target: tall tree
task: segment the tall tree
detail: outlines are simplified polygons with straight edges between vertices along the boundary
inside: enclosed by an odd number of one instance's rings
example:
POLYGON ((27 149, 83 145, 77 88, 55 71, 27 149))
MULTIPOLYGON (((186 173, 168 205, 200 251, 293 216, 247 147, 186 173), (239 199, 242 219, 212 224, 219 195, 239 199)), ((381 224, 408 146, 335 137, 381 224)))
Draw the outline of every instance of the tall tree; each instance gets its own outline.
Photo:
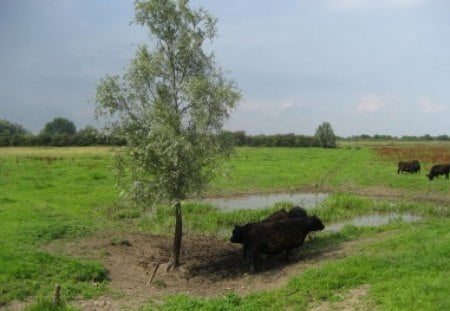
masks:
POLYGON ((3 119, 0 119, 0 146, 6 146, 19 145, 25 141, 26 137, 30 135, 30 132, 21 125, 16 123, 13 123, 3 119))
POLYGON ((65 118, 61 117, 56 117, 51 121, 45 124, 44 128, 41 130, 41 134, 44 134, 52 136, 55 135, 74 135, 76 132, 76 128, 73 122, 65 118))
POLYGON ((224 122, 241 97, 240 92, 232 80, 226 79, 222 71, 217 67, 213 54, 205 52, 204 44, 207 39, 212 41, 216 34, 216 20, 204 10, 190 8, 188 0, 138 0, 135 4, 135 23, 147 27, 150 34, 152 49, 145 45, 140 46, 122 77, 107 75, 99 84, 96 91, 97 116, 106 118, 113 127, 119 127, 126 137, 129 151, 124 154, 119 176, 124 189, 135 201, 150 205, 164 200, 173 203, 175 208, 175 228, 174 245, 169 267, 177 267, 179 263, 182 235, 181 201, 201 191, 208 183, 214 175, 220 155, 226 155, 230 148, 220 137, 224 122))
POLYGON ((316 130, 315 136, 317 140, 318 140, 321 147, 326 148, 335 148, 336 146, 336 137, 334 133, 333 129, 330 123, 328 122, 323 122, 316 130))

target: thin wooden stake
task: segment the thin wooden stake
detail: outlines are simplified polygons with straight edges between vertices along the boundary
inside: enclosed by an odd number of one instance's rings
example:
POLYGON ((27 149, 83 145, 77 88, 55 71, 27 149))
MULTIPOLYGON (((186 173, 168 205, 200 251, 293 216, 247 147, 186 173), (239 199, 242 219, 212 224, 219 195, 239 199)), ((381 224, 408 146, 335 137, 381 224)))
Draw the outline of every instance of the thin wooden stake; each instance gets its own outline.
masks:
POLYGON ((53 300, 53 305, 59 305, 61 300, 60 298, 61 292, 61 285, 58 284, 55 288, 53 300))
POLYGON ((160 265, 160 262, 157 262, 157 263, 151 277, 148 282, 148 286, 149 285, 151 284, 153 280, 160 265))

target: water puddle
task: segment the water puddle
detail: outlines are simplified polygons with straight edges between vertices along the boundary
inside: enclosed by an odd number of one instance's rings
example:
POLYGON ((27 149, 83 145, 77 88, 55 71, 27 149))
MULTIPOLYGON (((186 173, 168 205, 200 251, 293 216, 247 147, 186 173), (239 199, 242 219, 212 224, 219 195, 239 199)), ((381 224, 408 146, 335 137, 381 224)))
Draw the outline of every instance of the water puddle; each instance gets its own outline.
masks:
POLYGON ((374 227, 384 225, 394 221, 412 222, 417 221, 422 219, 423 217, 407 213, 403 214, 396 213, 382 214, 378 213, 357 217, 351 220, 327 225, 324 231, 332 232, 336 232, 341 230, 345 225, 352 225, 356 227, 374 227))
POLYGON ((246 197, 227 198, 207 199, 202 202, 211 204, 224 211, 239 209, 256 209, 272 207, 276 202, 291 202, 295 205, 299 205, 306 209, 314 207, 320 204, 327 198, 328 194, 324 193, 300 193, 294 194, 285 193, 281 194, 259 195, 244 196, 246 197))

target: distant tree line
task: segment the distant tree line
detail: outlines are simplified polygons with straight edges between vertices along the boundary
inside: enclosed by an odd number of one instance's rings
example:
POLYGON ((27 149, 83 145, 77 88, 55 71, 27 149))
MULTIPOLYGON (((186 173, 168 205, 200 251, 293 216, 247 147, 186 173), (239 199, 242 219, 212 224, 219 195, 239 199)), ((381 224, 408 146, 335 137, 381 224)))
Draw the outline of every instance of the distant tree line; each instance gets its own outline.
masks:
MULTIPOLYGON (((124 146, 127 142, 123 135, 116 130, 108 134, 105 133, 92 126, 87 126, 83 129, 77 130, 73 122, 60 116, 45 124, 39 134, 33 134, 21 125, 0 119, 0 146, 80 146, 103 145, 124 146)), ((332 148, 336 147, 336 137, 331 126, 328 122, 324 122, 318 127, 314 136, 298 135, 292 133, 286 134, 264 135, 247 135, 245 131, 228 132, 226 131, 222 133, 220 138, 227 144, 237 146, 266 147, 319 147, 332 148)))
POLYGON ((126 144, 126 140, 118 133, 110 133, 106 134, 92 126, 87 126, 82 129, 77 130, 73 122, 64 118, 59 117, 45 124, 44 128, 37 134, 32 133, 19 124, 10 122, 0 118, 0 146, 80 146, 103 145, 114 145, 121 146, 126 144))
POLYGON ((320 147, 320 142, 315 136, 299 135, 291 133, 285 134, 263 135, 265 134, 253 135, 249 135, 244 131, 237 131, 235 132, 227 132, 228 139, 231 139, 236 146, 264 147, 320 147))
POLYGON ((399 137, 388 135, 381 135, 377 134, 373 135, 361 134, 362 135, 357 135, 346 137, 345 138, 341 137, 338 139, 342 140, 355 141, 355 140, 378 141, 450 141, 450 136, 445 134, 434 136, 428 134, 416 136, 412 136, 406 135, 399 137))
MULTIPOLYGON (((84 146, 101 145, 122 146, 126 145, 126 140, 123 135, 116 130, 109 133, 106 133, 92 126, 87 126, 79 130, 77 130, 73 122, 60 116, 45 124, 45 125, 38 134, 33 134, 29 131, 19 124, 0 119, 0 146, 84 146)), ((261 147, 313 147, 336 148, 336 140, 344 140, 353 141, 357 140, 376 141, 450 141, 450 135, 444 135, 432 136, 428 134, 420 136, 405 136, 399 137, 388 135, 367 135, 365 134, 346 137, 336 137, 331 126, 328 122, 323 122, 316 130, 315 135, 311 136, 294 134, 295 133, 266 135, 262 134, 258 135, 248 135, 245 131, 225 132, 220 136, 228 144, 238 146, 261 147)))
POLYGON ((245 131, 228 132, 225 134, 234 145, 242 147, 244 146, 251 147, 290 147, 303 148, 312 147, 335 148, 337 138, 334 134, 332 127, 329 122, 323 122, 317 129, 314 136, 302 135, 298 135, 293 133, 283 134, 266 135, 262 134, 258 135, 247 135, 245 131))
POLYGON ((237 146, 264 147, 312 147, 335 148, 337 138, 329 122, 324 122, 317 128, 314 136, 302 135, 298 135, 293 133, 283 134, 266 135, 262 134, 258 135, 247 135, 245 131, 228 132, 224 135, 228 136, 227 140, 232 140, 232 143, 237 146))

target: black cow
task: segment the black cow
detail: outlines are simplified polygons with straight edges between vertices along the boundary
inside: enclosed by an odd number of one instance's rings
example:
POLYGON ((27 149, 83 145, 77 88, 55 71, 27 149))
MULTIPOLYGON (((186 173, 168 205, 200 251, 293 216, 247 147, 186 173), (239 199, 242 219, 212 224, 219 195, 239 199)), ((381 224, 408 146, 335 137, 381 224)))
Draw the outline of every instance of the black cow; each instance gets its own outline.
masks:
POLYGON ((398 164, 398 169, 397 173, 399 174, 400 172, 415 173, 419 172, 420 174, 421 168, 420 164, 418 160, 413 160, 411 161, 399 161, 398 164))
POLYGON ((308 216, 306 210, 299 206, 296 206, 289 210, 288 215, 289 213, 289 218, 300 218, 308 216))
POLYGON ((432 181, 434 177, 439 178, 439 175, 445 175, 445 179, 449 179, 450 164, 439 164, 433 166, 427 176, 431 182, 432 181))
MULTIPOLYGON (((254 222, 243 225, 235 225, 234 230, 233 228, 231 239, 230 237, 230 242, 243 244, 245 237, 247 231, 254 225, 258 223, 261 223, 277 221, 282 219, 295 218, 300 218, 308 216, 305 210, 299 206, 295 206, 287 212, 285 209, 280 210, 273 213, 259 222, 254 222)), ((244 244, 243 251, 243 256, 245 259, 247 251, 244 244)))
MULTIPOLYGON (((252 222, 253 223, 248 223, 244 225, 235 225, 235 227, 233 230, 232 235, 230 239, 230 242, 235 243, 242 243, 244 242, 244 238, 245 232, 255 224, 259 222, 252 222)), ((281 219, 285 219, 289 218, 289 216, 288 212, 284 209, 282 209, 271 214, 267 217, 260 221, 261 223, 275 221, 281 219)))
POLYGON ((251 270, 256 270, 257 268, 259 254, 278 254, 284 251, 286 260, 288 260, 291 252, 294 248, 298 247, 304 243, 305 239, 309 232, 323 230, 324 226, 322 222, 316 215, 301 218, 285 219, 272 222, 254 224, 245 234, 244 247, 247 251, 249 261, 251 270))

